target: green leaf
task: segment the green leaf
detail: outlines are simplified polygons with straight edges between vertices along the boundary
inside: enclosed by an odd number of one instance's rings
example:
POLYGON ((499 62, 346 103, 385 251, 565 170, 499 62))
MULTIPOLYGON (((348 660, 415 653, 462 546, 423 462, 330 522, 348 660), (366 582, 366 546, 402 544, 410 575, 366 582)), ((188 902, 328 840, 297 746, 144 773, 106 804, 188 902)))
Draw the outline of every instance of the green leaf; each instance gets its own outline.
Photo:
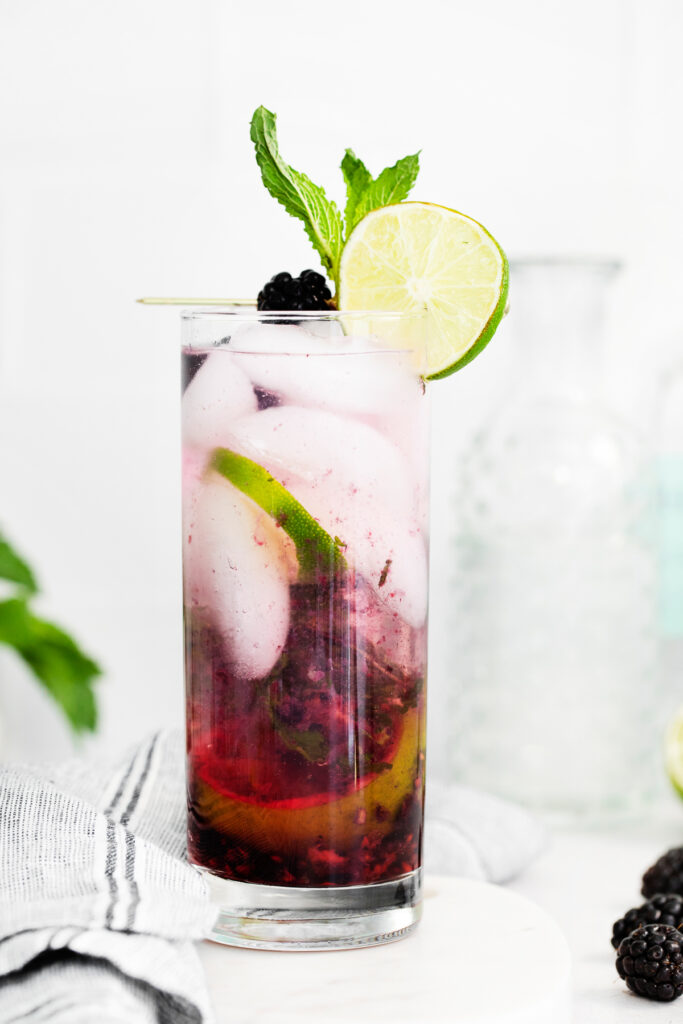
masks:
POLYGON ((5 538, 0 533, 0 578, 19 584, 29 593, 35 593, 38 589, 36 580, 29 566, 16 552, 5 538))
POLYGON ((257 160, 265 187, 276 200, 283 205, 289 214, 302 220, 309 239, 320 256, 323 266, 332 279, 336 282, 342 246, 342 217, 336 204, 327 198, 323 189, 314 183, 304 174, 295 170, 284 161, 279 152, 276 131, 276 116, 261 105, 254 113, 251 123, 251 138, 255 146, 257 160))
POLYGON ((373 180, 369 171, 362 161, 355 154, 351 149, 347 149, 341 164, 341 168, 346 185, 346 193, 347 197, 345 211, 345 222, 347 238, 354 223, 354 215, 357 204, 362 195, 369 187, 373 180))
POLYGON ((282 722, 271 709, 271 718, 274 728, 287 748, 298 753, 307 760, 314 763, 323 763, 329 755, 329 743, 324 734, 321 726, 313 726, 305 730, 299 730, 282 722))
POLYGON ((23 597, 0 602, 0 641, 14 649, 61 707, 76 732, 95 729, 97 722, 96 702, 92 686, 95 678, 101 674, 99 666, 81 650, 73 639, 59 627, 34 615, 23 597))
POLYGON ((377 208, 402 202, 407 198, 416 180, 419 170, 419 152, 413 155, 405 157, 392 166, 384 169, 366 188, 354 206, 351 222, 346 224, 347 236, 356 224, 367 214, 377 208))

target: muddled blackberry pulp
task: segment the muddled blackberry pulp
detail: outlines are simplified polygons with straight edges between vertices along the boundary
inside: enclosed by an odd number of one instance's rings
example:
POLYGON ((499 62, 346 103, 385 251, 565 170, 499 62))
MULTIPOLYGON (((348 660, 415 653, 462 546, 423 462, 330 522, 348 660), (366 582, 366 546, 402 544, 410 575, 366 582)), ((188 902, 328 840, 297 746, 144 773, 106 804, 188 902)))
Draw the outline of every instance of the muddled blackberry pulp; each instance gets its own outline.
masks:
POLYGON ((259 680, 237 678, 226 663, 223 644, 207 613, 195 609, 186 619, 187 643, 190 857, 196 863, 225 878, 267 884, 295 886, 339 886, 393 880, 420 866, 424 783, 424 675, 427 627, 413 628, 385 609, 366 581, 349 569, 328 578, 290 586, 290 628, 282 655, 268 676, 259 680))

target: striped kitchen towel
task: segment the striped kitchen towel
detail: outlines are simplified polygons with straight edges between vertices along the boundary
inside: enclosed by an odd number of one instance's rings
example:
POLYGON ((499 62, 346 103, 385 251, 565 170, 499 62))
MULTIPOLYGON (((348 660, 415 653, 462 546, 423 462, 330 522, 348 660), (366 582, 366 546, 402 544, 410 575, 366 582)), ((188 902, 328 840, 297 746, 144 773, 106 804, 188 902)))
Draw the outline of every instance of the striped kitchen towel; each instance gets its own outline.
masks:
MULTIPOLYGON (((187 862, 183 739, 179 731, 153 735, 120 763, 108 764, 73 761, 50 769, 0 765, 0 1023, 5 1024, 153 1024, 209 1024, 212 1018, 204 977, 193 941, 205 936, 216 916, 202 874, 187 862)), ((502 882, 518 873, 541 849, 544 833, 537 821, 522 809, 463 786, 429 784, 425 834, 426 867, 429 871, 502 882)))
POLYGON ((48 1022, 52 1024, 201 1024, 212 1020, 202 969, 192 940, 202 938, 216 917, 202 876, 185 857, 184 751, 181 733, 155 734, 121 764, 100 764, 72 761, 51 770, 6 766, 0 772, 0 1022, 48 1022))

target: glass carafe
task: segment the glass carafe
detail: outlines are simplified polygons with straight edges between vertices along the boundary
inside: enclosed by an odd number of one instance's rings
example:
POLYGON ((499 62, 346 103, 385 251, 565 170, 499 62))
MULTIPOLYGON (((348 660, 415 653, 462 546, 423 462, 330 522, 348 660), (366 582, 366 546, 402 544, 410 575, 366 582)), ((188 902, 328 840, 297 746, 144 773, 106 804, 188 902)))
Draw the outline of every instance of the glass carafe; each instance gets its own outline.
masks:
POLYGON ((665 694, 665 702, 670 714, 683 703, 683 362, 664 369, 657 397, 656 465, 657 469, 658 591, 659 630, 661 639, 661 670, 665 694))
POLYGON ((612 263, 537 260, 517 263, 511 277, 511 320, 516 338, 516 379, 506 382, 505 399, 463 457, 458 472, 453 617, 455 683, 453 765, 456 774, 470 783, 566 818, 635 808, 651 793, 660 746, 655 668, 654 573, 646 451, 637 431, 610 411, 600 393, 600 355, 605 299, 618 265, 612 263))

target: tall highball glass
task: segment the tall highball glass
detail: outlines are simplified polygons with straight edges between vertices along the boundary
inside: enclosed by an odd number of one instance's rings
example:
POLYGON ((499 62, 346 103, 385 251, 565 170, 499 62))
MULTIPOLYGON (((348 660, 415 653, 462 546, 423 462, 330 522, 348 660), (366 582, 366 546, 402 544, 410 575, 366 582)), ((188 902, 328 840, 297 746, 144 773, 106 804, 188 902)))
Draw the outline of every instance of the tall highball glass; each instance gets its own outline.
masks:
POLYGON ((423 317, 370 313, 261 313, 246 305, 183 313, 183 545, 187 726, 188 840, 190 860, 206 873, 221 913, 210 937, 228 944, 269 949, 343 948, 392 941, 414 929, 420 916, 425 748, 425 701, 427 634, 428 401, 420 373, 425 350, 423 317))

